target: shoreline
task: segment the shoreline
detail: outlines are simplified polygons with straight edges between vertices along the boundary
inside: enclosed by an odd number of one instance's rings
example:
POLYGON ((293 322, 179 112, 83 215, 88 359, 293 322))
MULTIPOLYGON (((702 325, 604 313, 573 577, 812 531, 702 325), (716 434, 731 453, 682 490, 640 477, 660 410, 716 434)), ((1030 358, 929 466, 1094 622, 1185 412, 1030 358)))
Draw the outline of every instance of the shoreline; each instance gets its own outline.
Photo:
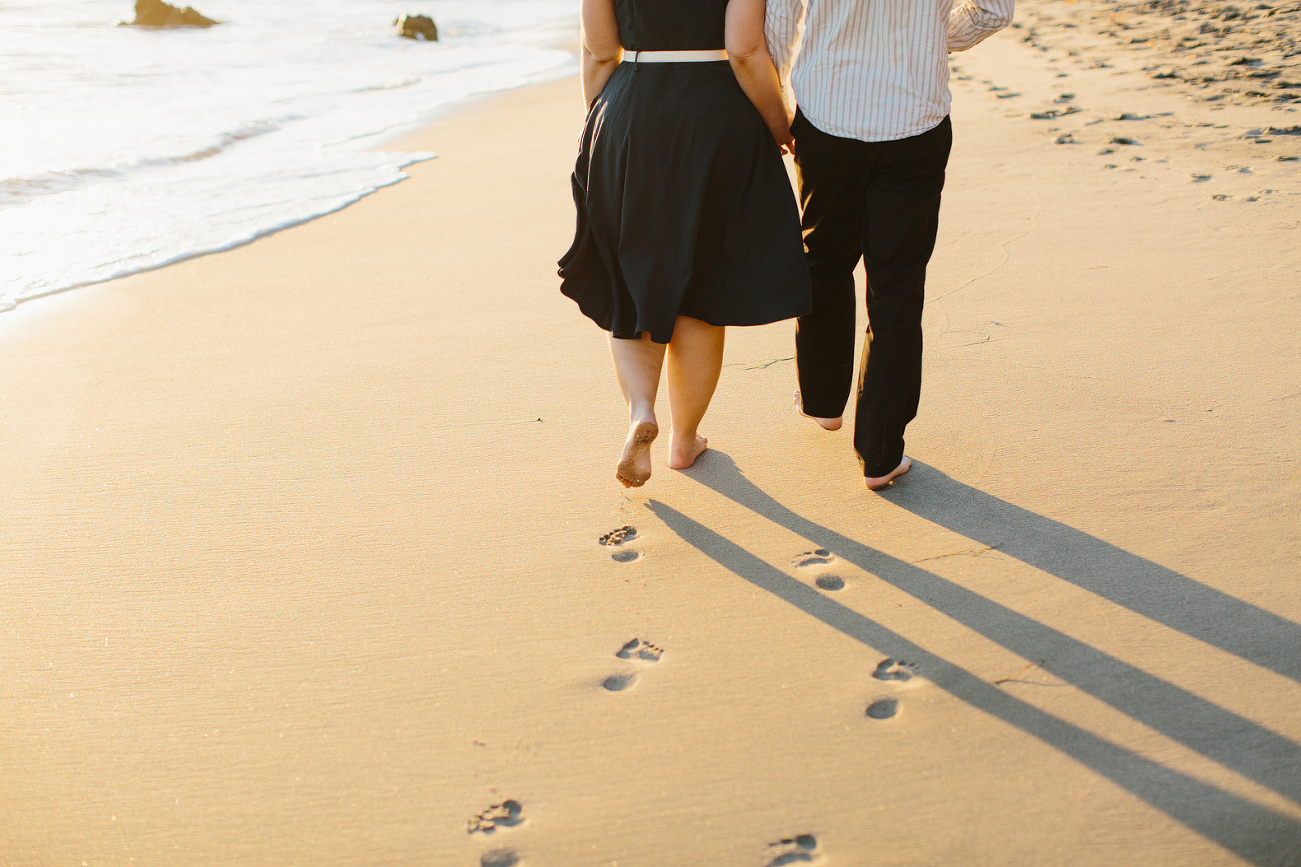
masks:
MULTIPOLYGON (((536 48, 542 53, 525 64, 472 65, 465 70, 433 70, 434 88, 424 86, 403 99, 366 95, 364 106, 322 108, 318 116, 282 118, 250 121, 232 130, 204 132, 192 117, 159 134, 157 147, 137 143, 138 159, 91 149, 58 158, 79 168, 27 176, 20 167, 11 182, 29 190, 16 198, 6 224, 21 255, 8 256, 7 286, 0 286, 0 314, 33 300, 166 267, 200 256, 227 251, 348 207, 360 199, 409 177, 405 170, 415 162, 436 158, 435 154, 398 151, 384 146, 467 106, 480 97, 575 74, 575 62, 566 25, 551 25, 536 48), (269 132, 277 137, 271 149, 262 137, 269 132), (281 151, 297 147, 292 163, 281 151), (117 226, 111 233, 102 229, 105 220, 117 226), (204 134, 217 142, 208 147, 204 134)), ((277 105, 261 107, 270 115, 289 110, 277 105)), ((387 85, 368 90, 393 92, 387 85)))

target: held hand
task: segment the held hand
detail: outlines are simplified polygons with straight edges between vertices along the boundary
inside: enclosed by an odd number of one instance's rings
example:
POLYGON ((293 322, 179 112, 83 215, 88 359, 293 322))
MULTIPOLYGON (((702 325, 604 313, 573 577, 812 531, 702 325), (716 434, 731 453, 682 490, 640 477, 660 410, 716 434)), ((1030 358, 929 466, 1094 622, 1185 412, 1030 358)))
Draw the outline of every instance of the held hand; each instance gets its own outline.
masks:
POLYGON ((795 151, 795 142, 792 131, 794 119, 788 110, 784 115, 782 126, 770 126, 771 131, 782 153, 794 155, 795 151))

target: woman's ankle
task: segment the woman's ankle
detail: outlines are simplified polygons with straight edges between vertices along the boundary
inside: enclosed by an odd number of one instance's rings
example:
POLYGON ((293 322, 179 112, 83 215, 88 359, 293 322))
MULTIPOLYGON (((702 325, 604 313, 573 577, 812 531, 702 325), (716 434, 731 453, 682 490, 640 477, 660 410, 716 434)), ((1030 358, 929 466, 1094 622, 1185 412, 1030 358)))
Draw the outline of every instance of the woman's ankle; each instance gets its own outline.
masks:
POLYGON ((629 418, 630 426, 646 423, 657 424, 657 418, 653 404, 638 404, 634 403, 629 406, 629 418))

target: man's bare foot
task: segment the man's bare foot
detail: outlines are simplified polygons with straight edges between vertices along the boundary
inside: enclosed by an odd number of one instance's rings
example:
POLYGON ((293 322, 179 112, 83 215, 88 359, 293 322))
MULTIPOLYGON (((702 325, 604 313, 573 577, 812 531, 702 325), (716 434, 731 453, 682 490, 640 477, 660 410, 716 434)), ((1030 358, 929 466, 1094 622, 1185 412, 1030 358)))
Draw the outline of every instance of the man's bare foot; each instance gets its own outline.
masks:
POLYGON ((813 420, 826 430, 833 431, 840 429, 843 423, 843 417, 829 418, 814 417, 804 412, 802 405, 802 399, 800 391, 796 390, 793 395, 793 400, 795 408, 800 415, 813 420))
POLYGON ((671 469, 680 470, 691 467, 695 461, 707 448, 707 438, 697 435, 692 440, 679 443, 676 437, 671 439, 668 465, 671 469))
POLYGON ((650 446, 658 434, 658 425, 651 420, 633 424, 630 428, 623 453, 616 469, 616 477, 626 487, 641 487, 651 476, 652 465, 650 455, 650 446))
POLYGON ((880 490, 892 484, 894 479, 907 473, 910 469, 913 463, 909 457, 904 456, 899 464, 894 470, 882 477, 865 477, 864 481, 867 487, 871 490, 880 490))

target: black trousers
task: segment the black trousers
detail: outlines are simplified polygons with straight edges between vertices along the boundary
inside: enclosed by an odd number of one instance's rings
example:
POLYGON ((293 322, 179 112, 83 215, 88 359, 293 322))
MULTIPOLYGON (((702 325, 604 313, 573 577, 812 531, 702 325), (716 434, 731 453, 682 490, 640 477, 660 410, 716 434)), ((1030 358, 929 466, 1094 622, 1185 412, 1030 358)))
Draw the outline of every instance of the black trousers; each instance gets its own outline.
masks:
POLYGON ((843 415, 852 382, 856 311, 853 270, 862 257, 867 275, 866 302, 869 324, 860 362, 854 442, 865 476, 880 477, 895 469, 903 458, 905 426, 916 416, 920 393, 922 358, 922 316, 926 267, 934 249, 942 189, 952 138, 949 118, 925 133, 896 141, 866 142, 823 133, 797 111, 792 130, 796 140, 796 165, 803 211, 802 224, 813 295, 811 313, 798 319, 796 340, 798 375, 804 411, 811 416, 833 418, 843 415))

